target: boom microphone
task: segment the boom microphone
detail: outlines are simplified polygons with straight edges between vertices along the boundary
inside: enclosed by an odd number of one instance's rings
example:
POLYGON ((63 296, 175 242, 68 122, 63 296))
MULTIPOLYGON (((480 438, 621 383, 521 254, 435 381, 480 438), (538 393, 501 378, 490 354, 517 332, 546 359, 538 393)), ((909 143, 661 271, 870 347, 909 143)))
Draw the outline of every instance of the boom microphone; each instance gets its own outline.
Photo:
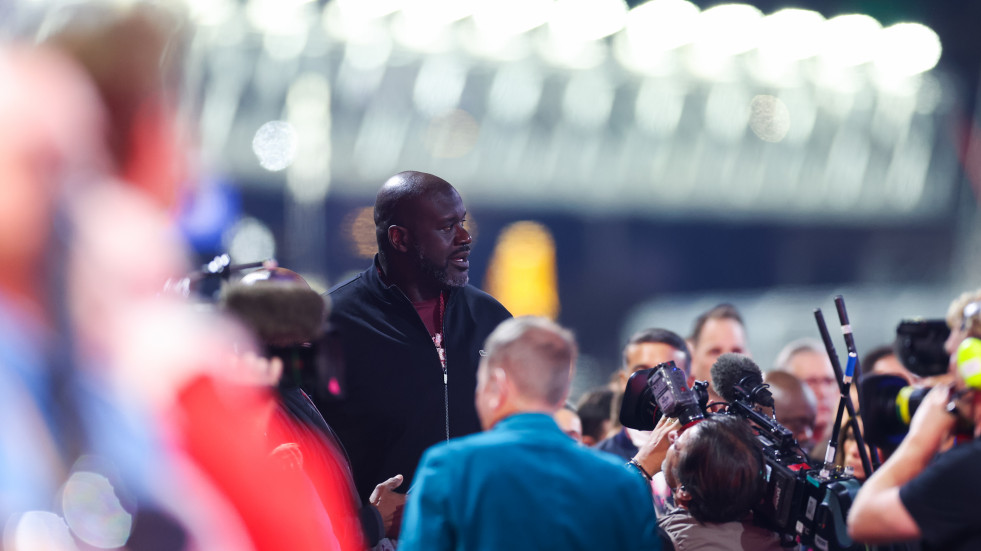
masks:
POLYGON ((763 382, 762 370, 748 357, 740 354, 728 353, 719 356, 710 371, 713 386, 718 394, 726 401, 731 403, 743 400, 748 400, 763 406, 774 407, 772 395, 763 382))

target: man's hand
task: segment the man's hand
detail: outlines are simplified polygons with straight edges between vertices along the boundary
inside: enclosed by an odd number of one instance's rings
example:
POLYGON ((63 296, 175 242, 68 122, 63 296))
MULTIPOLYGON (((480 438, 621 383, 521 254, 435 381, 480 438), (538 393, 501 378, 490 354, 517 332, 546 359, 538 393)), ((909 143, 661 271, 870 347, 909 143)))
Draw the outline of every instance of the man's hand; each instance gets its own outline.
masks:
POLYGON ((393 539, 397 538, 402 512, 406 499, 406 495, 394 491, 403 483, 403 476, 399 474, 377 485, 370 496, 369 502, 377 508, 382 518, 386 536, 393 539))
POLYGON ((929 450, 929 458, 940 450, 941 446, 951 434, 958 418, 947 410, 952 390, 949 385, 941 385, 930 390, 922 401, 911 421, 908 433, 904 441, 912 439, 917 447, 929 450))
POLYGON ((865 483, 856 496, 848 516, 848 530, 851 537, 859 542, 878 543, 911 540, 921 537, 921 529, 900 500, 899 489, 922 471, 944 443, 954 427, 957 418, 946 410, 950 399, 950 387, 945 385, 933 388, 922 401, 911 421, 910 430, 896 451, 865 483))
POLYGON ((669 433, 681 429, 681 423, 676 419, 662 416, 646 441, 633 458, 648 474, 653 475, 661 470, 662 463, 670 446, 669 433))

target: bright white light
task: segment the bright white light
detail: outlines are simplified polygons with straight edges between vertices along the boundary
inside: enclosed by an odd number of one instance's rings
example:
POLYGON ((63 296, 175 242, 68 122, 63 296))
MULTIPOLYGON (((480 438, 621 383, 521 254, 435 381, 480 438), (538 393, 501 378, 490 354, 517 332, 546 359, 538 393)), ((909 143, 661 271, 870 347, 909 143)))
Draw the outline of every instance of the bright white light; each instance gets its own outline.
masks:
POLYGON ((628 8, 624 0, 557 0, 549 24, 550 30, 563 40, 571 40, 586 41, 597 40, 617 32, 625 26, 628 8))
POLYGON ((276 250, 275 239, 270 229, 258 219, 247 217, 240 220, 227 230, 222 237, 223 243, 234 264, 262 261, 275 257, 276 250))
POLYGON ((628 13, 625 32, 637 56, 647 56, 654 52, 670 50, 688 43, 694 38, 700 8, 685 0, 651 0, 632 9, 628 13))
POLYGON ((473 19, 481 32, 492 35, 513 35, 525 32, 535 28, 545 23, 550 19, 554 5, 554 0, 477 0, 474 9, 473 19))
POLYGON ((551 30, 543 36, 539 35, 538 45, 543 58, 556 65, 568 68, 579 69, 592 69, 599 66, 606 60, 608 49, 605 42, 598 40, 589 40, 585 41, 571 35, 566 34, 558 35, 551 30))
POLYGON ((357 19, 366 19, 379 18, 385 16, 394 12, 401 8, 404 3, 402 0, 334 0, 334 2, 344 13, 345 17, 349 17, 357 19))
POLYGON ((473 14, 477 0, 403 0, 402 14, 408 19, 414 21, 425 21, 435 25, 445 25, 464 18, 473 14))
POLYGON ((263 168, 272 171, 280 171, 291 165, 295 160, 298 143, 297 135, 291 124, 284 121, 271 121, 262 125, 255 134, 252 144, 254 152, 263 168))
POLYGON ((719 56, 733 56, 747 51, 757 46, 759 37, 759 29, 763 16, 762 12, 754 6, 743 4, 723 4, 707 9, 699 15, 697 23, 697 37, 695 45, 702 55, 719 56))
POLYGON ((401 14, 392 25, 392 31, 393 35, 399 43, 415 51, 432 54, 441 53, 449 50, 452 44, 449 24, 440 20, 421 17, 409 17, 401 14))
POLYGON ((543 76, 540 70, 527 64, 512 64, 502 65, 492 82, 488 96, 488 114, 498 120, 508 124, 523 124, 534 115, 540 100, 543 84, 543 76))
POLYGON ((2 546, 6 549, 27 550, 79 551, 64 520, 53 513, 46 511, 28 511, 18 515, 10 517, 4 529, 2 546))
POLYGON ((479 133, 479 125, 472 115, 463 110, 454 110, 444 115, 433 118, 423 136, 423 142, 424 146, 434 158, 457 158, 462 157, 471 151, 476 144, 479 133))
POLYGON ((286 186, 298 203, 318 204, 326 197, 330 184, 331 146, 331 137, 330 84, 321 73, 309 72, 297 78, 291 86, 287 96, 288 119, 292 122, 299 137, 296 161, 287 172, 286 186))
POLYGON ((834 17, 823 24, 822 37, 821 57, 827 63, 837 66, 849 67, 866 63, 872 59, 876 51, 878 35, 881 30, 881 24, 871 16, 860 14, 854 14, 834 17))
POLYGON ((790 61, 803 59, 814 56, 819 50, 821 45, 821 31, 825 18, 815 11, 798 9, 783 9, 763 18, 760 29, 761 33, 759 49, 762 55, 772 58, 790 61))
POLYGON ((758 95, 751 100, 749 126, 757 137, 768 142, 781 142, 790 130, 790 111, 780 98, 770 95, 758 95))
POLYGON ((593 72, 583 72, 572 77, 566 87, 562 105, 564 116, 575 124, 585 128, 597 128, 607 123, 612 107, 614 96, 614 91, 609 80, 593 72))
POLYGON ((190 18, 196 25, 207 26, 217 26, 229 20, 234 14, 239 4, 230 0, 189 0, 185 2, 188 8, 190 18))
POLYGON ((750 98, 745 90, 741 85, 723 84, 713 86, 706 99, 704 117, 706 129, 719 140, 732 143, 741 139, 745 132, 750 116, 750 98))
POLYGON ((467 78, 467 66, 453 58, 435 57, 426 60, 420 69, 416 79, 413 94, 414 103, 419 110, 429 116, 436 116, 441 115, 458 106, 467 78))
POLYGON ((246 12, 248 19, 254 28, 266 33, 281 34, 293 34, 305 31, 307 27, 307 22, 313 11, 312 0, 251 0, 246 7, 246 12))
POLYGON ((939 60, 942 52, 942 46, 938 35, 930 28, 917 23, 900 23, 884 29, 878 34, 878 41, 874 61, 877 69, 883 72, 903 76, 910 76, 927 71, 935 67, 939 60))
POLYGON ((658 136, 670 136, 677 128, 683 111, 687 90, 672 79, 646 79, 638 92, 635 108, 636 115, 635 119, 638 126, 651 133, 658 136))
POLYGON ((133 523, 132 515, 123 508, 109 479, 97 473, 81 471, 73 473, 63 488, 62 502, 65 520, 73 532, 82 540, 92 546, 105 549, 113 549, 123 546, 129 538, 133 523))

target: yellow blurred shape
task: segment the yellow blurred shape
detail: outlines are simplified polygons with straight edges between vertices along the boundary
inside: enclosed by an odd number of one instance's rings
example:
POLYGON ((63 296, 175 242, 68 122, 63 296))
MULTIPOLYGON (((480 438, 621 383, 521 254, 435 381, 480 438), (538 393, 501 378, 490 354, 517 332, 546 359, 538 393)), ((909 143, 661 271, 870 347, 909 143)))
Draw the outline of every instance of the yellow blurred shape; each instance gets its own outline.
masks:
POLYGON ((520 221, 507 226, 499 236, 487 271, 485 285, 486 291, 495 297, 514 315, 538 315, 556 319, 560 308, 557 289, 557 276, 555 246, 551 232, 540 223, 529 221, 520 221))
POLYGON ((373 215, 373 207, 368 206, 352 212, 346 216, 343 224, 344 232, 353 248, 354 252, 361 258, 372 258, 377 250, 377 243, 375 233, 375 227, 373 215))

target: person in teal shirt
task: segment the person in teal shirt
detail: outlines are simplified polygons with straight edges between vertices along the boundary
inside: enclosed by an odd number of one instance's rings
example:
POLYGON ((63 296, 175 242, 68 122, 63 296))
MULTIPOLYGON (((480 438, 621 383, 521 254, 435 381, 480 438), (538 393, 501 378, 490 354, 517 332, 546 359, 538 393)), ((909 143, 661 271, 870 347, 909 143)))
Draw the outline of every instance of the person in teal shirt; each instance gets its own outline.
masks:
POLYGON ((572 333, 543 317, 522 317, 504 321, 487 339, 477 375, 476 408, 485 432, 459 438, 429 448, 424 455, 408 497, 398 551, 477 550, 605 549, 660 550, 660 544, 650 488, 641 472, 628 468, 615 456, 581 446, 562 432, 551 417, 568 396, 577 349, 572 333))

